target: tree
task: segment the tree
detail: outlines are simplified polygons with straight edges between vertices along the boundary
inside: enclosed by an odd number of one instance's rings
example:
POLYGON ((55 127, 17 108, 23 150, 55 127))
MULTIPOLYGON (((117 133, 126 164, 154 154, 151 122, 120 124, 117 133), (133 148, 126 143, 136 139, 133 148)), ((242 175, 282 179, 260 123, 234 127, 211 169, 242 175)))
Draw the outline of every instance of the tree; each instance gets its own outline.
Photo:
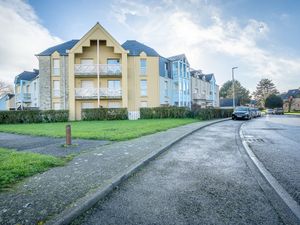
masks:
POLYGON ((283 101, 280 96, 274 95, 276 94, 272 94, 266 98, 265 103, 265 107, 268 108, 281 108, 283 105, 283 101))
MULTIPOLYGON (((240 82, 236 80, 235 83, 235 97, 240 103, 242 105, 249 103, 251 98, 249 90, 242 86, 240 82)), ((227 98, 233 98, 232 81, 230 80, 226 82, 222 85, 222 86, 219 93, 220 95, 220 97, 227 98)))
POLYGON ((13 93, 13 86, 10 84, 4 81, 0 80, 0 96, 2 96, 8 93, 13 93))
POLYGON ((257 85, 256 87, 256 91, 253 94, 259 105, 263 107, 267 98, 268 97, 273 94, 277 94, 279 93, 271 79, 261 79, 257 85))

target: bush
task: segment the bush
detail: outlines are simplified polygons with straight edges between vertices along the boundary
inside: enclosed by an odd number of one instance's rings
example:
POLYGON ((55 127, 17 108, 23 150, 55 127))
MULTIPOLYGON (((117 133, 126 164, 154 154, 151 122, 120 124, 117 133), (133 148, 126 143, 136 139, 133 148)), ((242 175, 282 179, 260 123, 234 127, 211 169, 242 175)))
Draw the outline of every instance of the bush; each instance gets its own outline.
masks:
POLYGON ((82 120, 124 120, 128 119, 128 113, 127 108, 96 108, 92 109, 83 109, 82 112, 82 120))
POLYGON ((185 107, 177 107, 173 106, 171 107, 163 107, 145 108, 141 108, 140 111, 140 115, 141 119, 167 118, 194 118, 204 120, 223 118, 231 117, 233 110, 231 109, 206 108, 201 108, 198 106, 193 106, 191 110, 185 107))
POLYGON ((24 123, 32 123, 53 122, 64 122, 68 121, 69 115, 68 110, 44 110, 46 111, 38 110, 27 110, 25 111, 0 111, 0 124, 24 123))
POLYGON ((188 108, 184 107, 169 106, 167 107, 161 107, 145 108, 141 108, 140 111, 140 118, 143 119, 165 118, 185 118, 190 117, 190 111, 188 108))

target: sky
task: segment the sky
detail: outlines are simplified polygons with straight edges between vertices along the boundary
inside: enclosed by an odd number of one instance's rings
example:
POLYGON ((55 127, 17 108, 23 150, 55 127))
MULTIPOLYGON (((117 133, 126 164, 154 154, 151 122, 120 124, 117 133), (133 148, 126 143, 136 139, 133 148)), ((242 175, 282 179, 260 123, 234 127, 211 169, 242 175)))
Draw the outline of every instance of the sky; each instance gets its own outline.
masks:
POLYGON ((231 68, 237 66, 234 77, 252 92, 261 78, 271 78, 280 92, 300 87, 300 1, 296 0, 165 0, 52 0, 0 0, 0 79, 10 82, 13 82, 15 76, 25 70, 31 70, 38 67, 38 61, 35 55, 51 46, 73 39, 79 39, 93 26, 98 22, 121 44, 127 40, 136 40, 153 48, 161 55, 165 57, 185 53, 192 69, 200 69, 205 73, 214 73, 219 86, 231 78, 231 68))

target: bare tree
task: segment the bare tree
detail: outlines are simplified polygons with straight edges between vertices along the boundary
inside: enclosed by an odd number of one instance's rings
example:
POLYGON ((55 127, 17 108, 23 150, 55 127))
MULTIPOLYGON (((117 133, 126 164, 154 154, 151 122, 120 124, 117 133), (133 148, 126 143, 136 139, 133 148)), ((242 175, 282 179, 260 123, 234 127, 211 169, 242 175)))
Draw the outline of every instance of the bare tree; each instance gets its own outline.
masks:
POLYGON ((2 96, 8 93, 12 93, 14 92, 13 89, 13 85, 9 83, 2 80, 0 80, 0 96, 2 96))

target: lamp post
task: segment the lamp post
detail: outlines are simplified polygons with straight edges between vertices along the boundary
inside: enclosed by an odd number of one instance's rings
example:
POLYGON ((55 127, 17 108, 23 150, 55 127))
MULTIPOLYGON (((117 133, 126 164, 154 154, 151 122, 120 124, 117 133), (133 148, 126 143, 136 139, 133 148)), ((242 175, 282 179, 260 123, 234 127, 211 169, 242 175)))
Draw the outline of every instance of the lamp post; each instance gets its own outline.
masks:
POLYGON ((232 70, 232 82, 233 96, 233 109, 235 109, 235 104, 236 106, 235 99, 235 87, 234 83, 235 85, 234 74, 234 70, 238 68, 239 67, 233 67, 232 70))

